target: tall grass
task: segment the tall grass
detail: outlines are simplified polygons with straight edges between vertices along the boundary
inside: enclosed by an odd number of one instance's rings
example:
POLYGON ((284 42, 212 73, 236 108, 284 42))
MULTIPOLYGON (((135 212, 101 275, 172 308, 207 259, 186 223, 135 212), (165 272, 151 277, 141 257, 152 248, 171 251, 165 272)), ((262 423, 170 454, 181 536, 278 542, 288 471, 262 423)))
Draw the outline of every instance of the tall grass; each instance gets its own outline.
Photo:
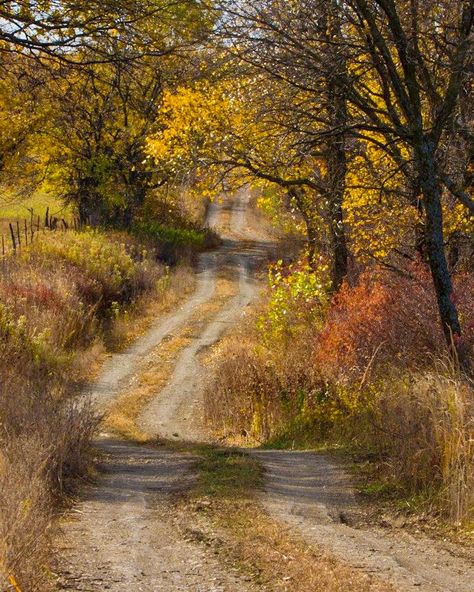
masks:
POLYGON ((52 234, 32 246, 20 256, 6 260, 0 270, 0 463, 0 582, 12 574, 23 591, 46 590, 52 581, 48 572, 49 534, 56 502, 70 490, 74 477, 83 474, 87 462, 89 445, 97 420, 88 404, 79 404, 74 398, 75 390, 85 374, 84 362, 88 359, 87 351, 101 336, 104 328, 116 315, 121 306, 128 305, 141 294, 151 291, 167 274, 166 268, 158 264, 131 238, 125 243, 122 236, 98 231, 72 232, 52 234))
MULTIPOLYGON (((470 380, 452 365, 439 362, 447 357, 429 281, 422 268, 412 268, 412 279, 380 272, 364 273, 355 287, 344 286, 340 294, 328 304, 319 298, 320 286, 314 290, 315 302, 306 289, 295 292, 294 286, 300 286, 301 278, 295 280, 279 271, 284 283, 272 281, 268 298, 262 309, 240 335, 222 347, 214 361, 214 377, 207 391, 205 401, 207 418, 217 431, 230 438, 247 438, 255 442, 281 446, 313 446, 335 442, 368 454, 376 460, 380 476, 394 484, 407 495, 422 494, 451 521, 458 523, 474 518, 474 388, 470 380), (294 322, 295 317, 307 319, 304 324, 294 322)), ((457 279, 459 305, 467 328, 464 339, 467 352, 472 350, 471 322, 474 314, 469 288, 474 278, 464 276, 457 279)))

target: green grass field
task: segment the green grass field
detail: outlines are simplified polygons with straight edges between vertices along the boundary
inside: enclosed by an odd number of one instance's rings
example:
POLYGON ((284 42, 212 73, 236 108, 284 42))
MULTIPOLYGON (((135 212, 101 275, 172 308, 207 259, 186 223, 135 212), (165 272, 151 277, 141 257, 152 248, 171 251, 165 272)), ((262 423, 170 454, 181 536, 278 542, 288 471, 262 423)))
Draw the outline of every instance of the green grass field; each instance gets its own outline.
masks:
POLYGON ((30 214, 30 209, 33 209, 36 215, 44 216, 48 206, 52 215, 63 215, 68 213, 68 208, 62 201, 47 193, 39 192, 32 196, 24 199, 17 196, 6 195, 4 194, 0 195, 0 219, 4 220, 7 219, 28 218, 30 214))

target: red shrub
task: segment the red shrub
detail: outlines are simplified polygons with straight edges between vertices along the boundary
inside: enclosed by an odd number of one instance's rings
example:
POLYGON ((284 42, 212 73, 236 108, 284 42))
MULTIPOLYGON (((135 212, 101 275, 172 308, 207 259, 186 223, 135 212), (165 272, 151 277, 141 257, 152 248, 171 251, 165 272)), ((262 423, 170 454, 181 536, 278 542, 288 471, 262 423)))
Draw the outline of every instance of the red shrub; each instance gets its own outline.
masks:
MULTIPOLYGON (((351 288, 346 284, 334 299, 325 328, 319 336, 316 356, 318 365, 329 379, 361 379, 366 369, 388 365, 418 368, 429 366, 435 356, 444 355, 445 343, 439 319, 434 291, 429 271, 422 265, 414 265, 410 270, 410 277, 380 270, 363 273, 357 286, 351 288)), ((468 275, 455 279, 456 297, 464 330, 463 340, 472 341, 474 310, 473 276, 468 275)))

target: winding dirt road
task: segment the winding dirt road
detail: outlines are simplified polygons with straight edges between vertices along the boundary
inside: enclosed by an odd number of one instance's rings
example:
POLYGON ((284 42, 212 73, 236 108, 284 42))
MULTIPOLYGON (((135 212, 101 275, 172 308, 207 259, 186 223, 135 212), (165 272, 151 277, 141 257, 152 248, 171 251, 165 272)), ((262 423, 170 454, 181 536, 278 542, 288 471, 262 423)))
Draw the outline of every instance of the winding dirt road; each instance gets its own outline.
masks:
MULTIPOLYGON (((137 445, 104 432, 96 443, 102 454, 100 479, 88 488, 64 524, 60 547, 60 586, 62 590, 127 592, 144 591, 243 592, 262 589, 257 584, 221 562, 210 548, 182 535, 172 518, 170 510, 172 497, 189 486, 193 478, 193 457, 165 446, 160 448, 137 445)), ((227 329, 237 324, 249 303, 254 299, 258 287, 251 273, 254 262, 265 256, 269 246, 258 242, 258 233, 246 227, 247 194, 243 190, 235 200, 223 247, 215 252, 201 255, 197 272, 197 288, 193 296, 177 310, 163 319, 124 353, 114 355, 107 362, 100 377, 88 390, 98 409, 105 412, 132 384, 140 368, 192 318, 202 315, 204 322, 199 334, 179 352, 167 383, 142 411, 138 421, 140 429, 154 438, 181 441, 208 441, 202 415, 202 402, 206 373, 199 360, 199 354, 219 340, 227 329), (232 270, 237 294, 224 302, 209 319, 203 314, 204 307, 215 298, 217 278, 224 268, 232 270)), ((400 591, 419 590, 423 592, 474 592, 473 562, 460 558, 447 547, 399 531, 371 528, 359 524, 357 503, 348 478, 339 466, 321 454, 272 451, 253 451, 266 470, 266 486, 260 497, 261 503, 285 528, 296 529, 311 544, 324 547, 342 561, 391 583, 400 591)), ((214 204, 207 219, 210 226, 218 227, 224 206, 214 204)))
MULTIPOLYGON (((101 468, 102 474, 96 485, 88 487, 74 511, 74 518, 65 522, 59 551, 61 556, 60 579, 61 590, 164 591, 222 592, 253 589, 252 585, 218 562, 214 555, 198 543, 182 539, 167 511, 172 495, 186 488, 193 476, 191 469, 194 459, 188 455, 169 450, 136 445, 103 432, 96 444, 102 455, 101 468)), ((200 309, 214 296, 218 271, 232 266, 237 276, 238 292, 208 323, 201 334, 178 356, 173 373, 167 385, 143 413, 139 422, 142 428, 152 436, 198 440, 205 440, 201 400, 205 378, 197 357, 200 351, 216 342, 227 328, 236 322, 255 293, 255 287, 248 274, 249 261, 260 254, 253 249, 241 248, 236 239, 243 230, 246 200, 244 194, 232 210, 230 235, 224 238, 224 246, 217 252, 201 255, 197 272, 198 279, 196 292, 181 308, 163 319, 125 352, 113 356, 107 361, 99 378, 90 388, 88 394, 100 411, 106 412, 109 405, 131 386, 139 366, 146 365, 146 359, 193 316, 199 315, 200 309)), ((216 227, 223 210, 223 205, 213 204, 208 215, 208 224, 216 227)))

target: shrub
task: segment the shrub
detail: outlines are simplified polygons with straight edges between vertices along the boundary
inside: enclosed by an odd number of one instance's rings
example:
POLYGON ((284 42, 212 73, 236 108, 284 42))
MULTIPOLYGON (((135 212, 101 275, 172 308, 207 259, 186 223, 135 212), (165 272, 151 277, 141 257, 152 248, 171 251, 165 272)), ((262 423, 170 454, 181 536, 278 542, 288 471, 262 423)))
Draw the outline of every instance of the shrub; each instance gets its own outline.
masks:
POLYGON ((86 296, 90 287, 95 285, 100 291, 99 297, 109 303, 110 301, 127 299, 149 287, 147 281, 153 266, 146 250, 142 249, 136 244, 132 247, 124 243, 113 240, 105 233, 97 230, 88 230, 83 232, 54 233, 48 240, 43 240, 36 243, 33 249, 27 251, 26 257, 35 268, 50 268, 59 264, 66 268, 71 268, 76 271, 80 270, 82 275, 86 278, 85 286, 90 286, 83 291, 86 296))
POLYGON ((268 276, 269 297, 264 313, 260 315, 258 326, 265 343, 270 344, 294 337, 309 326, 315 329, 321 326, 329 300, 329 287, 330 283, 327 266, 321 264, 317 271, 312 271, 306 261, 301 261, 286 267, 281 260, 270 268, 268 276))
MULTIPOLYGON (((345 284, 332 303, 324 329, 319 336, 315 362, 329 379, 347 382, 361 379, 366 371, 376 372, 388 367, 396 367, 411 370, 432 367, 434 360, 446 354, 446 346, 438 314, 432 282, 427 269, 421 265, 412 265, 409 275, 401 275, 390 272, 377 270, 364 272, 356 286, 352 287, 345 284)), ((473 335, 474 303, 472 299, 474 280, 472 274, 455 277, 455 286, 464 332, 463 339, 468 350, 472 348, 473 335)))
POLYGON ((218 236, 211 230, 192 226, 169 226, 152 220, 146 221, 136 221, 132 229, 133 234, 141 240, 149 241, 155 248, 159 258, 168 263, 173 264, 184 258, 190 258, 200 251, 217 246, 219 242, 218 236))

